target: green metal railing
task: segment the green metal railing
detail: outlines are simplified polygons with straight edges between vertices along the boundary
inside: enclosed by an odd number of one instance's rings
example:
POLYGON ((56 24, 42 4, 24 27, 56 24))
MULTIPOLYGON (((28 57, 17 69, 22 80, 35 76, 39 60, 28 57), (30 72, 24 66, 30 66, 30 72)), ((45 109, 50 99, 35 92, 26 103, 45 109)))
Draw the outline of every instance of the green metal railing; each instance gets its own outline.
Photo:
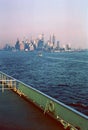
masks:
POLYGON ((61 102, 60 102, 45 94, 39 91, 34 88, 31 88, 33 87, 27 85, 22 82, 20 82, 20 81, 13 78, 14 77, 9 76, 4 73, 0 72, 0 79, 2 84, 6 84, 7 86, 8 87, 12 89, 21 96, 23 96, 31 101, 39 107, 44 111, 44 114, 48 113, 49 114, 63 125, 65 129, 69 127, 70 129, 71 130, 88 130, 88 117, 85 115, 77 111, 66 105, 61 102))

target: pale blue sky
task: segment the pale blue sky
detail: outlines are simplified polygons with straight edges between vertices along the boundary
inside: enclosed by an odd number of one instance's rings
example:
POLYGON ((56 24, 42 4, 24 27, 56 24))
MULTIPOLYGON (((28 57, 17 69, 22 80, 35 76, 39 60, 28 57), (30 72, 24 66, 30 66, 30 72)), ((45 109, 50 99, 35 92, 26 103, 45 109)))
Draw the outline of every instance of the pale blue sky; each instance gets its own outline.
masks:
POLYGON ((9 43, 15 44, 16 39, 18 38, 22 41, 24 37, 30 38, 32 36, 37 37, 39 33, 44 33, 46 39, 48 38, 51 33, 52 36, 53 32, 56 36, 57 40, 60 40, 60 43, 63 44, 69 43, 73 46, 71 47, 83 47, 88 48, 88 4, 88 0, 0 0, 0 46, 2 46, 2 44, 9 43))

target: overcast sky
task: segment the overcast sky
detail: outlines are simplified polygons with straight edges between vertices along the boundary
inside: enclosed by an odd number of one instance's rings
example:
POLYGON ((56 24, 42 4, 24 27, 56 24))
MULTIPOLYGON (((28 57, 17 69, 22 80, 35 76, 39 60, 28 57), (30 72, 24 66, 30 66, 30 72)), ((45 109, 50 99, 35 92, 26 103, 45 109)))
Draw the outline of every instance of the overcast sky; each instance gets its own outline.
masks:
POLYGON ((0 0, 0 46, 2 46, 7 43, 15 44, 17 38, 19 38, 21 41, 25 37, 30 39, 31 35, 33 37, 37 37, 39 34, 44 33, 46 39, 51 35, 55 34, 56 35, 56 39, 60 41, 60 44, 65 44, 70 43, 72 47, 79 47, 88 48, 88 0, 0 0))

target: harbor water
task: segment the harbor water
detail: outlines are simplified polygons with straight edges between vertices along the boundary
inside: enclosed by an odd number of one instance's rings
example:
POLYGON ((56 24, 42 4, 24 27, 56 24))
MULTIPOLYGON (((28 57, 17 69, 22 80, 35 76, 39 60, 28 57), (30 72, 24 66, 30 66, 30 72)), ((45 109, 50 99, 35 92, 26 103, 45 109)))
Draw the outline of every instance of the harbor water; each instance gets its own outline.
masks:
POLYGON ((42 56, 39 56, 37 51, 31 52, 22 52, 18 51, 16 52, 0 51, 0 71, 1 71, 31 86, 60 101, 87 115, 88 115, 88 51, 74 52, 62 52, 54 53, 42 52, 42 56))

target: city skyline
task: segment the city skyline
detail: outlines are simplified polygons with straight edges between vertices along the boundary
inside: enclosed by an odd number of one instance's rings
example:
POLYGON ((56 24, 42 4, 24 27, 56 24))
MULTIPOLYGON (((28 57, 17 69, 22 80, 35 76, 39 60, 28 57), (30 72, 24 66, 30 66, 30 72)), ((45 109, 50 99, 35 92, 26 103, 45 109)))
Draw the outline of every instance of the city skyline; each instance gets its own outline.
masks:
POLYGON ((79 48, 88 48, 88 42, 87 44, 88 36, 88 8, 87 10, 88 1, 86 0, 82 1, 84 0, 14 0, 16 1, 8 0, 0 0, 0 46, 1 47, 7 43, 15 44, 17 38, 22 39, 25 37, 29 39, 33 36, 33 37, 37 37, 40 33, 44 33, 44 34, 47 40, 48 39, 50 35, 55 34, 57 40, 60 40, 60 43, 65 44, 71 44, 72 47, 79 48))

